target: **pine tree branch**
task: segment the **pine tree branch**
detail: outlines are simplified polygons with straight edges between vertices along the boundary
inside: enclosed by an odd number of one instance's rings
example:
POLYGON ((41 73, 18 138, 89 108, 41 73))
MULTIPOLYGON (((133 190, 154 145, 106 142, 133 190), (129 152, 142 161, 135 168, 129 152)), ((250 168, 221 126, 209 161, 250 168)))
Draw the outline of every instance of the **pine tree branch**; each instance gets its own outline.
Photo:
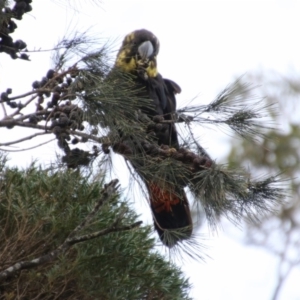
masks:
POLYGON ((97 238, 113 232, 127 231, 140 226, 142 224, 142 220, 126 226, 116 227, 116 223, 120 222, 118 217, 117 219, 112 225, 112 226, 103 230, 89 234, 68 239, 60 246, 56 249, 47 254, 34 259, 29 261, 23 261, 19 262, 8 268, 0 273, 0 282, 4 281, 4 280, 22 270, 27 269, 33 268, 52 261, 56 259, 60 255, 61 255, 71 248, 74 245, 78 243, 97 238))
POLYGON ((285 181, 278 176, 268 176, 261 180, 255 180, 251 179, 250 174, 243 169, 229 169, 225 166, 219 165, 214 162, 199 144, 198 155, 190 150, 183 148, 175 149, 164 145, 159 146, 146 140, 140 143, 138 148, 128 141, 119 142, 113 145, 113 150, 123 156, 135 166, 139 171, 139 175, 145 179, 155 175, 158 182, 165 182, 167 176, 174 178, 170 180, 176 182, 180 185, 188 186, 195 198, 197 203, 201 205, 211 226, 215 227, 221 216, 225 216, 235 223, 240 223, 245 216, 252 220, 258 220, 258 217, 274 209, 285 197, 285 189, 277 185, 285 181))
POLYGON ((195 122, 199 124, 209 124, 223 126, 223 125, 227 126, 243 138, 254 140, 258 137, 265 136, 266 131, 273 128, 271 127, 272 123, 268 117, 270 115, 269 111, 276 113, 276 104, 266 104, 265 102, 253 95, 253 91, 256 87, 242 82, 240 77, 236 81, 226 87, 212 102, 207 105, 189 106, 177 110, 177 117, 182 122, 195 122))
POLYGON ((121 226, 117 226, 121 219, 124 213, 119 214, 115 220, 110 227, 93 233, 75 237, 74 235, 87 226, 88 224, 99 210, 104 203, 115 193, 119 186, 117 184, 119 180, 113 180, 108 184, 106 185, 96 206, 80 225, 79 225, 71 232, 66 240, 56 249, 47 254, 31 260, 19 262, 11 266, 0 273, 0 282, 4 280, 22 270, 36 267, 54 260, 60 255, 61 255, 71 248, 74 245, 78 243, 96 238, 107 234, 113 232, 125 231, 130 230, 141 225, 142 222, 136 222, 130 225, 121 226))

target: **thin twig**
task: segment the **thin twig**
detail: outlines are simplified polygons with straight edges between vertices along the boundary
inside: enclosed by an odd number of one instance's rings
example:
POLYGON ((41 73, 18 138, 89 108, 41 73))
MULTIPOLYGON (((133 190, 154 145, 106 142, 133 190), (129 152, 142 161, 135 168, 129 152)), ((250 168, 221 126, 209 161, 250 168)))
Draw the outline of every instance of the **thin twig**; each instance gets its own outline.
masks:
MULTIPOLYGON (((72 245, 76 244, 77 243, 89 240, 105 235, 109 233, 115 232, 126 231, 130 230, 139 226, 142 224, 142 221, 138 221, 130 225, 120 227, 116 227, 115 223, 118 223, 119 221, 119 217, 113 224, 112 226, 103 230, 89 234, 88 234, 70 239, 69 244, 72 245)), ((1 272, 0 274, 0 281, 1 279, 1 272)))
POLYGON ((51 127, 45 127, 44 125, 40 125, 27 122, 20 122, 14 119, 7 119, 0 121, 0 127, 15 126, 26 127, 38 129, 43 130, 50 130, 51 132, 51 127))
POLYGON ((7 113, 5 108, 4 103, 1 103, 2 108, 4 113, 4 116, 7 117, 7 113))
MULTIPOLYGON (((35 124, 28 122, 24 122, 13 119, 5 119, 1 121, 0 122, 0 127, 14 126, 27 127, 37 129, 50 131, 51 133, 52 128, 49 126, 35 124)), ((67 133, 72 135, 76 135, 82 137, 93 140, 99 143, 107 142, 107 137, 100 137, 100 138, 93 135, 87 134, 79 131, 71 130, 66 130, 67 133)))
POLYGON ((19 114, 22 109, 26 107, 33 101, 34 101, 34 100, 38 95, 36 94, 34 95, 24 104, 13 113, 9 116, 12 117, 13 117, 19 114))
POLYGON ((43 132, 41 133, 36 133, 32 135, 22 138, 21 139, 10 142, 4 143, 0 143, 0 146, 7 146, 23 142, 24 141, 29 140, 37 136, 43 135, 51 133, 52 132, 43 132))
POLYGON ((26 97, 37 93, 40 92, 49 92, 48 88, 47 90, 35 90, 19 95, 14 97, 10 97, 8 100, 4 101, 1 102, 4 102, 11 101, 26 97))
POLYGON ((19 152, 26 151, 37 148, 44 145, 49 143, 57 139, 55 138, 53 139, 52 139, 48 141, 44 142, 32 147, 20 149, 21 150, 14 150, 2 149, 0 148, 1 151, 10 152, 19 152))
POLYGON ((84 133, 84 132, 72 130, 66 130, 67 133, 71 135, 75 135, 86 138, 90 140, 92 140, 101 144, 104 143, 109 144, 109 138, 105 136, 101 137, 99 137, 89 134, 84 133))

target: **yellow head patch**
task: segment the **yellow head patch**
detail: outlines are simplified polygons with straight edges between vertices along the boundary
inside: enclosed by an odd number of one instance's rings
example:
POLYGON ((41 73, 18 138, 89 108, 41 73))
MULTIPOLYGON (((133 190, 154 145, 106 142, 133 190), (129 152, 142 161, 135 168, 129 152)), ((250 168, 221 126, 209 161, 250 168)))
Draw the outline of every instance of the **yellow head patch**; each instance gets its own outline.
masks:
POLYGON ((144 78, 149 77, 154 77, 158 75, 156 60, 156 56, 158 52, 159 48, 159 43, 156 37, 149 31, 143 29, 141 30, 137 30, 129 34, 124 38, 121 49, 119 51, 116 61, 115 66, 119 68, 124 72, 129 72, 129 73, 142 75, 144 78), (142 59, 139 53, 139 46, 145 42, 150 41, 153 47, 153 54, 146 59, 142 59))

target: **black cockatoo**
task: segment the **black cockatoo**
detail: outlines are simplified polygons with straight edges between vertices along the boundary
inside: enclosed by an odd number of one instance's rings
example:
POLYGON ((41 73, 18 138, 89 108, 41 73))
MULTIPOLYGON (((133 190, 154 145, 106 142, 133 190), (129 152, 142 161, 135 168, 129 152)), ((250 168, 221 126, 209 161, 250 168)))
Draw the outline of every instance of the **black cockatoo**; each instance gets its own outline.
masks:
MULTIPOLYGON (((176 110, 176 103, 175 94, 180 93, 181 89, 176 83, 169 79, 165 79, 158 73, 157 66, 157 57, 159 50, 159 42, 155 35, 147 30, 143 29, 132 32, 126 36, 118 53, 115 64, 114 69, 132 76, 135 87, 140 90, 140 95, 145 98, 149 98, 149 106, 139 108, 150 120, 159 115, 168 121, 172 121, 176 110)), ((133 163, 132 164, 144 182, 147 188, 155 227, 162 242, 167 246, 172 247, 178 242, 189 238, 192 233, 192 222, 189 205, 184 188, 184 184, 178 182, 174 179, 167 182, 161 182, 153 181, 151 174, 141 174, 137 165, 133 163)), ((159 146, 167 145, 170 149, 179 149, 179 145, 175 122, 168 122, 166 129, 162 132, 155 132, 155 138, 151 141, 159 146)))

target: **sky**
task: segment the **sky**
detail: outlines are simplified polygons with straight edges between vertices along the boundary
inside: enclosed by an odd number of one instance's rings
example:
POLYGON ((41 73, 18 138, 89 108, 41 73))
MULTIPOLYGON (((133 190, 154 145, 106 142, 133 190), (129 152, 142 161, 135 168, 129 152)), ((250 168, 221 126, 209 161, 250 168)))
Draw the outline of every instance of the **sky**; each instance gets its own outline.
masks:
MULTIPOLYGON (((112 62, 124 36, 134 30, 144 28, 153 32, 160 41, 160 52, 158 58, 158 70, 164 77, 172 79, 182 87, 182 93, 177 97, 178 107, 183 106, 193 99, 197 103, 208 103, 237 76, 256 70, 274 70, 283 74, 291 70, 300 71, 300 45, 299 40, 300 16, 300 1, 281 0, 238 1, 146 0, 103 0, 99 6, 90 1, 75 1, 73 8, 63 0, 44 0, 32 2, 33 11, 26 15, 14 34, 14 39, 23 38, 30 49, 49 49, 68 32, 76 30, 86 31, 93 36, 101 37, 104 43, 109 40, 113 44, 111 54, 112 62)), ((264 250, 253 247, 246 247, 239 242, 243 236, 242 229, 235 229, 225 224, 217 234, 202 229, 201 234, 208 236, 208 251, 210 258, 204 262, 186 261, 177 262, 194 285, 191 295, 194 299, 215 300, 255 299, 260 300, 270 299, 276 282, 276 259, 264 250)), ((31 62, 23 61, 14 61, 1 55, 0 66, 0 92, 13 85, 14 94, 28 92, 33 81, 42 78, 51 66, 51 60, 48 52, 31 54, 31 62)), ((217 162, 222 162, 229 149, 229 137, 222 132, 197 128, 202 144, 217 162)), ((53 159, 55 151, 59 151, 56 145, 50 144, 39 150, 11 154, 11 164, 26 166, 37 156, 46 165, 53 159)), ((291 274, 282 291, 279 299, 300 300, 300 270, 296 271, 291 274)), ((15 132, 2 129, 1 135, 7 140, 15 139, 15 132)), ((150 219, 146 201, 138 204, 143 214, 150 219)), ((117 160, 116 172, 124 172, 121 159, 117 160)), ((126 180, 122 180, 122 186, 126 185, 126 180)), ((31 141, 26 146, 33 145, 31 141)))

